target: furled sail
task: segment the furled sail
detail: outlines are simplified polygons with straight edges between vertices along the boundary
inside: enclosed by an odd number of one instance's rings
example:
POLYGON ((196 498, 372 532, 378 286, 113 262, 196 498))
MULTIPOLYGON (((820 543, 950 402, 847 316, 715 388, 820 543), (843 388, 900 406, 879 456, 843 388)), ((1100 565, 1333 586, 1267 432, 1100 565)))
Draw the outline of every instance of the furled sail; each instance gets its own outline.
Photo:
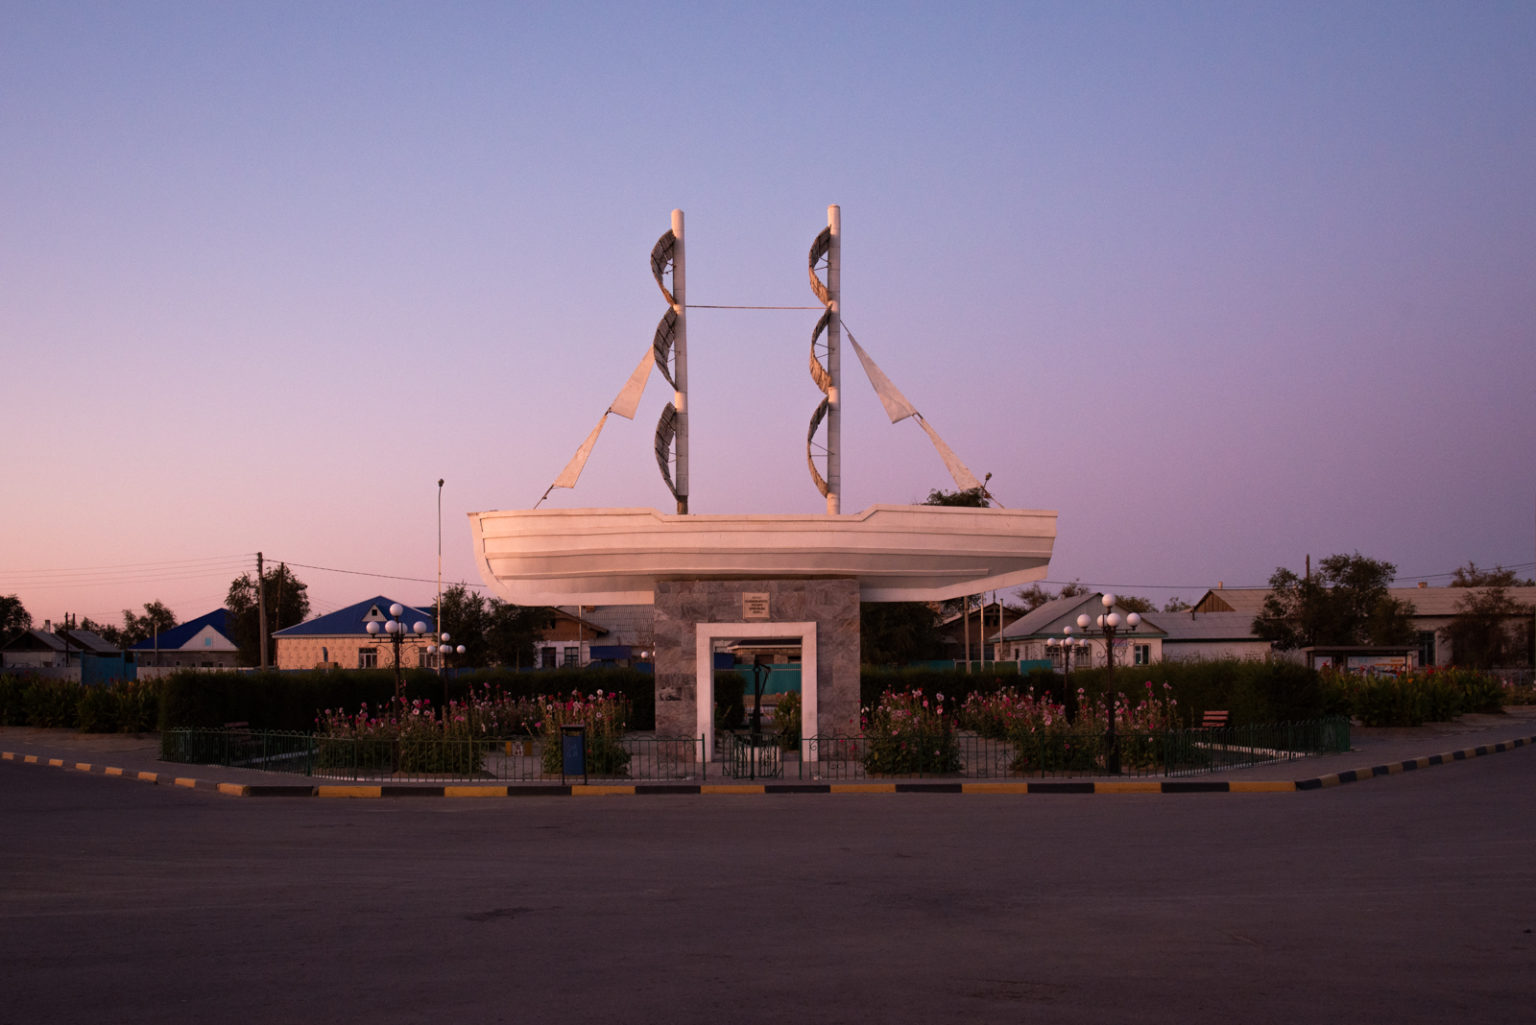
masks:
POLYGON ((676 310, 669 306, 659 322, 654 336, 653 347, 656 368, 671 386, 677 387, 671 364, 673 346, 675 342, 678 319, 676 310))
POLYGON ((659 238, 652 251, 650 261, 654 278, 669 306, 676 306, 676 301, 672 292, 666 287, 664 276, 668 267, 672 264, 676 237, 671 228, 659 238))
POLYGON ((813 442, 815 434, 830 408, 830 401, 824 397, 814 412, 809 425, 807 437, 807 459, 810 472, 816 487, 823 497, 826 497, 830 489, 830 485, 820 472, 815 463, 813 451, 813 442))
POLYGON ((827 284, 822 281, 817 272, 818 266, 829 254, 831 246, 831 228, 823 229, 816 237, 809 252, 809 266, 810 286, 813 292, 823 304, 830 304, 830 292, 827 284))
POLYGON ((814 483, 822 497, 828 497, 831 485, 817 467, 815 460, 815 435, 831 410, 832 375, 829 369, 822 360, 818 348, 822 336, 829 328, 832 316, 830 291, 819 275, 818 268, 829 255, 832 239, 830 226, 821 231, 814 239, 808 255, 810 287, 820 302, 829 307, 819 319, 813 330, 810 346, 809 371, 814 382, 825 396, 814 412, 809 424, 806 446, 807 461, 814 483))
POLYGON ((677 409, 670 401, 663 410, 659 418, 655 435, 655 455, 662 476, 671 493, 677 498, 677 488, 671 472, 672 448, 676 430, 677 409))

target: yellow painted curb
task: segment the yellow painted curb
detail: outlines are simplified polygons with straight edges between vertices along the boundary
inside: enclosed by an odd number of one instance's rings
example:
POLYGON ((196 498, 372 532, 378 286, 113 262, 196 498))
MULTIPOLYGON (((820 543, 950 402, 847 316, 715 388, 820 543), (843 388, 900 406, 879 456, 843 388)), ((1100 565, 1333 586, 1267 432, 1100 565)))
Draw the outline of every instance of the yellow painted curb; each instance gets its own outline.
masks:
POLYGON ((119 767, 107 767, 103 770, 105 775, 112 776, 121 776, 124 774, 124 770, 119 767))
POLYGON ((724 795, 760 795, 765 793, 765 787, 761 785, 750 785, 746 784, 730 785, 701 785, 700 790, 701 795, 705 794, 724 795))
POLYGON ((27 755, 23 759, 24 763, 33 764, 37 764, 39 760, 38 756, 32 755, 27 755))
POLYGON ((1029 783, 995 783, 993 784, 962 784, 962 793, 995 794, 1029 794, 1029 783))
POLYGON ((382 788, 378 786, 318 786, 315 790, 316 796, 320 797, 341 798, 378 798, 382 796, 382 788))
POLYGON ((490 786, 466 786, 444 786, 444 797, 472 798, 491 797, 505 797, 509 793, 505 786, 498 787, 490 786))
POLYGON ((1161 782, 1151 781, 1127 781, 1123 782, 1094 782, 1094 794, 1155 793, 1162 793, 1161 782))
POLYGON ((218 785, 218 792, 222 794, 233 796, 247 796, 248 792, 247 786, 238 784, 226 783, 222 783, 218 785))
POLYGON ((14 760, 15 756, 12 752, 7 751, 3 752, 0 752, 0 760, 8 760, 6 761, 14 760))
POLYGON ((635 794, 635 787, 631 785, 573 785, 570 792, 574 796, 613 796, 622 795, 631 796, 635 794))
POLYGON ((151 772, 141 771, 135 776, 139 780, 154 783, 158 783, 159 779, 158 774, 151 772))
POLYGON ((895 784, 831 784, 829 793, 836 794, 893 794, 897 792, 895 784))
POLYGON ((90 763, 77 762, 74 767, 77 771, 90 772, 92 767, 90 763))
POLYGON ((1244 792, 1252 793, 1259 792, 1295 792, 1296 788, 1294 782, 1288 781, 1231 781, 1229 785, 1229 792, 1239 793, 1244 792))
POLYGON ((60 758, 50 758, 47 764, 51 767, 64 767, 64 760, 60 758))
POLYGON ((197 785, 197 781, 195 778, 181 777, 174 778, 174 786, 191 789, 195 789, 197 785))
POLYGON ((1341 785, 1340 774, 1330 774, 1330 775, 1319 777, 1320 786, 1326 788, 1341 785))

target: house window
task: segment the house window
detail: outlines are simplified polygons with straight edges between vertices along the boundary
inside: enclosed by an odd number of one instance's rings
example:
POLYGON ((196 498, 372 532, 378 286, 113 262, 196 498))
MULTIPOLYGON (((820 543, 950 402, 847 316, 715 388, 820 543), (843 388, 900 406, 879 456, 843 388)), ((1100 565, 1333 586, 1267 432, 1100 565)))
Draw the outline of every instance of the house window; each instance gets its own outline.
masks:
POLYGON ((544 647, 540 649, 540 655, 539 664, 541 668, 556 668, 556 649, 553 647, 544 647))
POLYGON ((358 652, 358 668, 363 669, 370 669, 378 667, 378 652, 376 647, 367 647, 365 648, 360 648, 358 652))
POLYGON ((1146 665, 1150 664, 1150 644, 1137 644, 1133 646, 1133 660, 1135 665, 1146 665))
POLYGON ((1418 665, 1423 666, 1429 666, 1436 665, 1436 635, 1434 631, 1421 631, 1417 633, 1418 656, 1418 665))
POLYGON ((579 666, 579 647, 569 646, 564 648, 564 660, 563 664, 567 667, 572 667, 579 666))

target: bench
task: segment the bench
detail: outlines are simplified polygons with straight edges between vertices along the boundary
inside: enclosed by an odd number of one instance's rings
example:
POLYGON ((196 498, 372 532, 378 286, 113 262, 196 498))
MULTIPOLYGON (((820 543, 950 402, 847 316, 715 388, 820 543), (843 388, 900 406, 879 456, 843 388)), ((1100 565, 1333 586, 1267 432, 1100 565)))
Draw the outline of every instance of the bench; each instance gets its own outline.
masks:
POLYGON ((1204 729, 1223 729, 1229 726, 1229 713, 1225 710, 1206 710, 1198 727, 1204 729))

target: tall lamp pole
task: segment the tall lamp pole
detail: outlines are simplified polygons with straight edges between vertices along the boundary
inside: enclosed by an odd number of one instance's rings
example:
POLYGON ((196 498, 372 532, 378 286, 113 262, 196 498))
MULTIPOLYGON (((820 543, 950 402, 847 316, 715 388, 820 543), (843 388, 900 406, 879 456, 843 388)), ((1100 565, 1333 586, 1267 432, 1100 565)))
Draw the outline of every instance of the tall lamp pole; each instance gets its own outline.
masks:
MULTIPOLYGON (((1105 639, 1108 686, 1108 702, 1105 763, 1107 773, 1114 775, 1120 774, 1120 761, 1118 745, 1116 717, 1116 700, 1114 688, 1114 651, 1115 637, 1122 621, 1120 614, 1115 611, 1116 595, 1106 592, 1100 599, 1105 611, 1091 621, 1086 613, 1078 616, 1078 624, 1086 633, 1091 623, 1096 626, 1105 639)), ((1141 616, 1133 611, 1123 619, 1127 629, 1133 632, 1140 624, 1141 616)))
POLYGON ((426 622, 418 621, 408 628, 402 617, 405 609, 400 603, 392 603, 389 609, 390 617, 382 626, 376 621, 369 622, 365 628, 370 635, 377 636, 381 631, 387 635, 392 645, 396 680, 395 689, 395 696, 398 701, 403 697, 402 645, 407 634, 412 633, 419 637, 425 634, 428 628, 426 622))

